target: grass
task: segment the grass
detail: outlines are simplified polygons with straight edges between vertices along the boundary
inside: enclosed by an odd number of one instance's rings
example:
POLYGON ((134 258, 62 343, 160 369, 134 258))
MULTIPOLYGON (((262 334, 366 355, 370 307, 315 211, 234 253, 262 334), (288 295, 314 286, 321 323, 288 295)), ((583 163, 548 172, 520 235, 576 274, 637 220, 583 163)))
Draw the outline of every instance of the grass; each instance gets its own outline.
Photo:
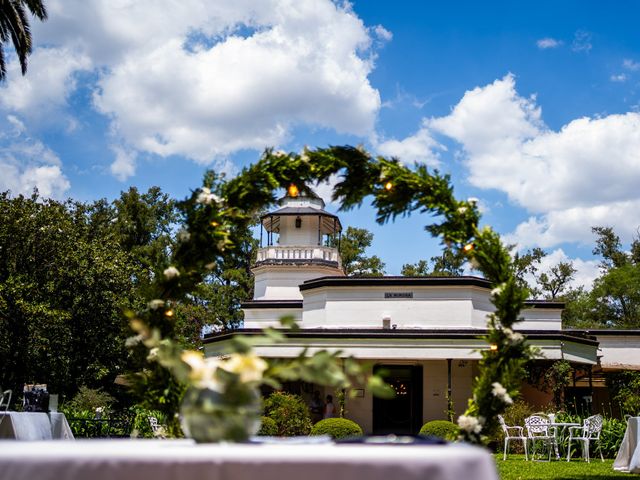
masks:
POLYGON ((510 455, 506 461, 502 461, 502 453, 495 455, 497 465, 501 480, 543 480, 547 479, 564 480, 604 479, 627 478, 640 478, 640 475, 635 475, 614 471, 612 467, 613 459, 607 459, 603 462, 593 459, 588 463, 580 460, 543 462, 535 461, 524 461, 524 455, 510 455))

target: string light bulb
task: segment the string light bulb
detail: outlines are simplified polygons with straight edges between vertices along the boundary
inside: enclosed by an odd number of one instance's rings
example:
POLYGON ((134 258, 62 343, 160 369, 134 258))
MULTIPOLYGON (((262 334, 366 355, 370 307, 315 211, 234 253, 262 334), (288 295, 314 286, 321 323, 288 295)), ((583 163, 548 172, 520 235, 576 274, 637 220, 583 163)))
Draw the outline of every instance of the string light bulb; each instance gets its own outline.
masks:
POLYGON ((498 350, 498 345, 496 344, 491 344, 489 348, 490 350, 490 351, 494 352, 498 350))
POLYGON ((166 311, 165 311, 164 315, 167 317, 173 317, 174 313, 174 311, 170 309, 166 311))
POLYGON ((393 185, 391 181, 387 181, 384 187, 387 191, 391 190, 393 187, 393 185))
POLYGON ((299 190, 298 188, 295 184, 291 184, 288 189, 288 192, 289 196, 294 198, 298 196, 299 192, 299 190))
POLYGON ((466 244, 463 248, 464 251, 468 253, 475 249, 475 245, 472 243, 468 243, 470 244, 466 244))

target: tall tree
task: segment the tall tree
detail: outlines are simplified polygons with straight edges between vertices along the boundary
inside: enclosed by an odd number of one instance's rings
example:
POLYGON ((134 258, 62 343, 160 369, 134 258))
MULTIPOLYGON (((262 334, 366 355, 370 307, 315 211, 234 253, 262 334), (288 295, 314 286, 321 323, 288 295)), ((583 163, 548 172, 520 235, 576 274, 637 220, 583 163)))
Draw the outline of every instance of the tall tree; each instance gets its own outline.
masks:
POLYGON ((570 282, 576 272, 572 262, 559 262, 558 264, 551 267, 548 272, 543 272, 536 276, 536 278, 539 288, 547 300, 555 300, 567 290, 570 282))
POLYGON ((583 328, 603 328, 607 326, 607 315, 603 304, 598 302, 591 291, 587 290, 582 286, 577 288, 573 288, 564 293, 562 299, 566 303, 562 313, 562 323, 564 327, 583 328))
POLYGON ((113 388, 113 380, 124 368, 126 353, 123 342, 127 335, 126 324, 120 311, 132 302, 132 278, 135 271, 127 255, 113 240, 113 234, 97 238, 89 236, 87 207, 70 201, 63 203, 43 199, 38 196, 11 198, 5 193, 0 195, 0 317, 0 384, 16 389, 27 382, 49 383, 51 391, 58 393, 72 393, 80 385, 113 388))
POLYGON ((124 372, 129 361, 124 343, 130 332, 122 309, 141 309, 146 302, 144 295, 150 279, 166 268, 166 259, 173 245, 172 229, 177 215, 175 202, 154 186, 144 194, 130 188, 111 204, 103 199, 88 205, 72 201, 58 202, 41 198, 36 193, 30 197, 12 197, 7 193, 0 194, 0 365, 0 384, 19 388, 22 383, 35 381, 49 384, 51 391, 64 394, 73 394, 80 384, 114 391, 113 381, 117 375, 124 372))
POLYGON ((32 39, 27 11, 43 22, 47 17, 47 12, 42 0, 0 0, 0 81, 5 79, 6 75, 6 64, 4 50, 4 45, 10 39, 15 49, 20 63, 22 74, 26 74, 27 68, 27 57, 32 51, 32 39))
POLYGON ((597 235, 596 244, 593 253, 602 257, 601 266, 602 274, 594 283, 592 293, 593 299, 606 325, 622 328, 640 328, 640 241, 637 237, 632 240, 630 252, 624 251, 619 238, 611 227, 595 227, 591 230, 597 235))
POLYGON ((603 270, 609 270, 609 269, 623 266, 629 263, 630 259, 628 255, 622 250, 622 245, 619 236, 615 234, 613 228, 609 227, 601 227, 592 227, 592 232, 597 236, 596 241, 596 245, 593 250, 593 254, 601 256, 602 260, 600 265, 603 270))
POLYGON ((422 259, 417 262, 413 264, 403 264, 401 271, 401 276, 418 277, 424 277, 429 276, 431 271, 429 265, 428 261, 422 259))
POLYGON ((253 297, 253 277, 250 269, 256 257, 258 242, 253 236, 252 230, 248 227, 241 230, 236 228, 233 235, 234 243, 233 250, 221 261, 211 265, 210 272, 187 299, 182 302, 176 310, 177 327, 184 340, 194 346, 200 346, 201 340, 200 335, 203 331, 212 330, 225 330, 239 327, 243 319, 243 314, 240 307, 242 302, 249 300, 253 297))
POLYGON ((539 292, 536 287, 531 285, 527 279, 531 280, 535 279, 537 273, 542 259, 547 255, 545 251, 537 247, 522 253, 516 253, 513 257, 513 265, 515 276, 522 286, 523 285, 528 287, 532 296, 537 296, 539 292))
MULTIPOLYGON (((363 228, 348 227, 342 236, 340 243, 340 253, 342 261, 342 265, 346 275, 351 276, 365 276, 370 277, 383 276, 385 272, 385 264, 378 256, 366 256, 366 249, 371 246, 373 239, 373 233, 363 228)), ((337 247, 337 239, 330 239, 329 241, 331 246, 337 247)))
POLYGON ((432 265, 430 269, 428 260, 420 260, 414 264, 404 264, 401 271, 401 275, 406 276, 432 276, 436 277, 459 276, 463 275, 464 271, 465 258, 463 252, 456 252, 450 249, 446 248, 441 255, 431 257, 430 261, 432 265))
MULTIPOLYGON (((140 266, 143 271, 150 272, 154 269, 166 263, 173 240, 172 231, 178 219, 178 214, 175 201, 157 187, 150 187, 146 193, 140 193, 135 187, 131 187, 128 191, 122 192, 119 198, 113 202, 115 208, 114 229, 117 234, 118 240, 123 249, 131 254, 134 261, 140 266)), ((99 215, 98 211, 93 215, 99 215)))

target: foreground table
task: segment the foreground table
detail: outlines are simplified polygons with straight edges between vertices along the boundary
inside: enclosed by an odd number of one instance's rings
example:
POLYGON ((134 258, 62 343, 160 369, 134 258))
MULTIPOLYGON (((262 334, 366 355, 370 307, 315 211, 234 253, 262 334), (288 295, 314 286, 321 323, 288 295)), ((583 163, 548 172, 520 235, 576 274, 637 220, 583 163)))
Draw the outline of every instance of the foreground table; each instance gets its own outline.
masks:
POLYGON ((632 417, 628 420, 626 430, 619 450, 613 465, 614 470, 633 473, 640 473, 640 452, 638 448, 639 442, 638 436, 640 432, 639 426, 640 422, 640 417, 632 417))
POLYGON ((312 444, 294 445, 212 444, 196 444, 188 440, 171 441, 153 440, 79 440, 75 442, 0 442, 0 478, 16 480, 113 480, 151 479, 156 480, 203 479, 216 480, 275 480, 292 479, 315 480, 457 480, 461 479, 494 480, 498 478, 493 457, 487 450, 465 445, 406 446, 312 444))
POLYGON ((0 416, 0 438, 7 438, 19 440, 40 440, 63 439, 72 440, 74 437, 64 414, 56 412, 47 413, 29 412, 16 412, 10 411, 0 416))

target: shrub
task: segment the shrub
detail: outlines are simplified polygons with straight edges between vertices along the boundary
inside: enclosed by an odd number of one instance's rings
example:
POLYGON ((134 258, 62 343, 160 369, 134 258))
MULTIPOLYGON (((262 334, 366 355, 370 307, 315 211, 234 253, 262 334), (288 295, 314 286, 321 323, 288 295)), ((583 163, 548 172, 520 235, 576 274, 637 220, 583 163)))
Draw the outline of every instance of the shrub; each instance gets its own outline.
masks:
POLYGON ((510 426, 524 426, 524 421, 527 417, 531 416, 534 412, 533 408, 529 404, 524 401, 520 400, 516 400, 514 403, 507 407, 503 415, 506 424, 510 426))
POLYGON ((152 410, 148 410, 138 406, 130 407, 131 416, 133 417, 132 434, 138 437, 145 438, 155 438, 149 421, 149 417, 152 416, 156 418, 159 425, 166 425, 166 416, 161 412, 152 410))
MULTIPOLYGON (((507 407, 503 415, 505 422, 508 426, 520 426, 524 427, 524 420, 535 412, 533 409, 527 402, 520 400, 516 400, 514 403, 507 407)), ((504 440, 504 434, 501 428, 498 428, 490 438, 490 444, 495 444, 496 448, 501 452, 504 440)), ((524 449, 521 442, 510 442, 510 452, 524 453, 524 449)), ((526 429, 523 434, 526 435, 526 429)))
POLYGON ((450 421, 442 420, 436 420, 425 423, 420 430, 420 435, 425 435, 432 436, 448 440, 454 440, 457 438, 459 431, 458 427, 450 421))
POLYGON ((615 458, 622 442, 626 428, 626 423, 622 420, 611 418, 604 418, 603 427, 601 432, 600 441, 603 455, 608 458, 615 458))
POLYGON ((283 436, 308 435, 311 429, 311 422, 308 408, 305 402, 300 396, 282 392, 274 392, 265 400, 264 407, 264 415, 274 420, 277 426, 277 436, 283 436))
POLYGON ((624 371, 620 372, 612 373, 607 374, 607 385, 609 386, 613 399, 620 404, 623 411, 634 415, 640 411, 640 372, 636 371, 624 371))
POLYGON ((108 411, 116 400, 109 394, 99 389, 92 389, 85 386, 81 386, 77 394, 68 402, 64 405, 64 409, 71 411, 86 411, 95 412, 96 408, 101 407, 108 411))
POLYGON ((347 437, 362 436, 363 432, 362 428, 356 423, 350 420, 343 418, 328 418, 318 422, 312 427, 310 435, 328 435, 335 439, 339 439, 347 437))
POLYGON ((259 430, 257 434, 259 436, 275 436, 278 432, 278 428, 276 423, 271 417, 261 416, 261 425, 259 430))
POLYGON ((163 413, 144 410, 138 407, 133 407, 123 411, 117 411, 106 409, 102 412, 98 418, 95 410, 75 410, 70 408, 71 403, 67 402, 60 410, 67 418, 70 427, 75 437, 80 438, 113 437, 129 437, 132 433, 132 429, 143 430, 135 432, 137 436, 153 437, 148 419, 149 415, 156 416, 162 424, 164 417, 163 413))

